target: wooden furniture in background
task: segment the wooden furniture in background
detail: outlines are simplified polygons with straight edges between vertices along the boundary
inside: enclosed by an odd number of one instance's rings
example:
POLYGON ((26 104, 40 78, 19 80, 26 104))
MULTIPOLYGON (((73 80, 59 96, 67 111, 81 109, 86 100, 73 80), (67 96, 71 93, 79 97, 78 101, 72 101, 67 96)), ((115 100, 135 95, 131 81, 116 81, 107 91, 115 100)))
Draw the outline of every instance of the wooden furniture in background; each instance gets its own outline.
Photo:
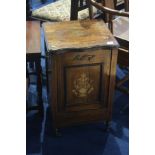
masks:
POLYGON ((78 18, 78 12, 80 11, 88 8, 89 10, 89 15, 91 19, 93 15, 93 14, 91 6, 89 5, 89 1, 87 0, 71 0, 71 13, 70 20, 77 20, 78 18))
MULTIPOLYGON (((65 21, 69 21, 75 19, 81 20, 89 18, 90 14, 89 10, 85 8, 88 8, 87 1, 85 0, 59 0, 55 2, 54 2, 39 8, 32 11, 32 16, 30 17, 36 20, 39 20, 43 22, 46 21, 54 22, 59 21, 57 22, 65 21)), ((92 13, 94 16, 97 13, 95 9, 92 13)))
POLYGON ((48 70, 49 90, 49 100, 51 108, 53 120, 53 125, 54 129, 69 125, 77 125, 85 123, 96 122, 104 122, 108 123, 111 119, 112 113, 112 101, 115 85, 115 79, 117 59, 117 53, 118 43, 112 35, 102 20, 86 20, 82 21, 75 21, 56 23, 44 23, 43 26, 45 35, 45 39, 48 52, 47 53, 48 70))
MULTIPOLYGON (((105 13, 108 17, 108 24, 109 28, 114 35, 118 42, 119 42, 120 46, 118 50, 118 65, 121 67, 126 67, 128 70, 129 66, 129 12, 125 12, 121 11, 121 12, 117 10, 107 7, 108 6, 108 3, 106 3, 107 5, 106 6, 102 5, 105 3, 98 3, 97 2, 93 0, 89 0, 91 5, 97 8, 105 13)), ((116 86, 116 88, 128 94, 129 92, 127 87, 126 89, 123 85, 125 82, 129 80, 129 75, 127 74, 124 78, 119 81, 117 81, 116 86)), ((130 1, 126 0, 125 1, 127 5, 125 8, 128 10, 129 10, 129 2, 130 1)), ((109 6, 114 6, 114 0, 110 0, 109 6), (113 1, 113 5, 112 3, 113 1)), ((106 0, 107 2, 109 1, 107 0, 106 0)))
POLYGON ((129 0, 124 0, 125 2, 125 11, 129 12, 129 0))
POLYGON ((41 72, 40 58, 41 56, 41 48, 40 37, 41 39, 40 30, 40 22, 36 21, 27 21, 26 24, 26 65, 27 83, 27 87, 29 86, 30 82, 30 75, 36 75, 37 77, 37 82, 38 104, 37 106, 33 106, 27 107, 27 112, 31 110, 39 110, 41 113, 42 115, 43 111, 42 94, 42 89, 41 72), (28 65, 29 64, 33 65, 33 71, 29 72, 28 65))
MULTIPOLYGON (((90 6, 90 1, 88 0, 71 0, 71 18, 69 19, 73 20, 77 20, 78 18, 78 12, 82 10, 88 8, 89 10, 89 15, 91 20, 93 17, 93 8, 91 4, 90 6)), ((95 2, 99 2, 103 4, 105 7, 117 10, 120 10, 125 9, 125 11, 129 11, 129 0, 95 0, 95 2)), ((108 21, 106 15, 104 15, 105 21, 108 21)))

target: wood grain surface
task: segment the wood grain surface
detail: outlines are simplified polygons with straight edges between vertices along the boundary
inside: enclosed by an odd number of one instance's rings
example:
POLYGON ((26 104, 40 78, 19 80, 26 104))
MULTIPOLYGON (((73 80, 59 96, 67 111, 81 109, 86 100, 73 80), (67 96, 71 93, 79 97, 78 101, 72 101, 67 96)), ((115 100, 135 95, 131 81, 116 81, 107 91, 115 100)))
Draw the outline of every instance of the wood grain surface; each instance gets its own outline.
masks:
POLYGON ((118 45, 117 41, 115 39, 111 33, 108 29, 103 21, 99 20, 86 20, 82 21, 73 21, 65 22, 49 23, 45 23, 43 24, 45 35, 47 46, 48 50, 56 51, 61 49, 78 49, 83 48, 102 47, 117 47, 118 45))

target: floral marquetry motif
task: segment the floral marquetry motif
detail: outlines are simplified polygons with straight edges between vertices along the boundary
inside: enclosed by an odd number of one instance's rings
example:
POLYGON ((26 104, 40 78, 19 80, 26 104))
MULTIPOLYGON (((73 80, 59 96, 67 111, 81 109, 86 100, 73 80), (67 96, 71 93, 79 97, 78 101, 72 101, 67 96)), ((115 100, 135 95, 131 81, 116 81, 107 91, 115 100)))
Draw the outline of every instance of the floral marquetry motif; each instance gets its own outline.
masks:
POLYGON ((74 81, 74 89, 71 91, 78 97, 87 97, 94 89, 94 88, 92 84, 93 84, 93 80, 90 79, 86 73, 82 73, 84 74, 81 74, 79 78, 75 80, 74 81))

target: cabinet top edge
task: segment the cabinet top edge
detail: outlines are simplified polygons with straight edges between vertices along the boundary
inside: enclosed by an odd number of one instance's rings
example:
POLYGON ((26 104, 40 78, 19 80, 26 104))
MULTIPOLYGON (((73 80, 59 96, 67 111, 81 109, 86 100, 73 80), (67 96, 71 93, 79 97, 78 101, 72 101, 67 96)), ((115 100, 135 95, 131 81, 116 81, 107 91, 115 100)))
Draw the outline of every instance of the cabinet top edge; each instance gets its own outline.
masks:
POLYGON ((75 49, 89 49, 94 47, 113 48, 118 48, 119 46, 118 42, 116 40, 107 27, 105 23, 101 20, 85 20, 81 21, 77 20, 76 21, 60 22, 56 22, 52 23, 46 22, 43 25, 43 27, 45 35, 45 39, 47 48, 49 51, 56 52, 60 50, 75 49))

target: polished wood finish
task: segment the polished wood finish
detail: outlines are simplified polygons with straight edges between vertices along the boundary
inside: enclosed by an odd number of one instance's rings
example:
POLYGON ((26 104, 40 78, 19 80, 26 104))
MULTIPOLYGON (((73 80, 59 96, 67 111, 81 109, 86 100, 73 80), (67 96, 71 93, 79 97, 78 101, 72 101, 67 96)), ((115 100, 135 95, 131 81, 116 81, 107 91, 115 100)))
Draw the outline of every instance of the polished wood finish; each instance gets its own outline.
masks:
POLYGON ((26 65, 27 83, 27 87, 29 86, 30 80, 29 76, 32 75, 36 75, 37 77, 37 83, 38 101, 38 105, 36 106, 32 106, 27 108, 27 111, 34 110, 38 109, 41 113, 42 115, 43 111, 42 94, 42 89, 41 66, 40 62, 41 54, 41 41, 40 26, 40 22, 36 21, 27 21, 26 24, 26 65), (29 72, 28 71, 28 64, 32 64, 33 66, 33 70, 35 71, 29 72))
POLYGON ((100 19, 97 23, 96 20, 83 20, 78 22, 77 21, 63 22, 63 24, 58 23, 52 23, 44 24, 44 28, 46 35, 46 39, 47 45, 49 50, 52 50, 52 52, 65 49, 77 49, 81 48, 100 47, 110 47, 114 46, 114 47, 118 45, 116 41, 113 36, 108 29, 106 29, 102 28, 106 26, 104 22, 101 20, 100 19))
POLYGON ((46 43, 48 52, 47 53, 48 66, 49 92, 49 100, 51 107, 53 122, 53 126, 55 129, 61 127, 69 125, 77 125, 85 123, 110 121, 112 113, 112 101, 115 85, 116 66, 117 60, 117 53, 118 43, 112 35, 106 26, 103 21, 91 20, 85 21, 75 21, 56 23, 44 23, 43 26, 45 34, 46 43))

